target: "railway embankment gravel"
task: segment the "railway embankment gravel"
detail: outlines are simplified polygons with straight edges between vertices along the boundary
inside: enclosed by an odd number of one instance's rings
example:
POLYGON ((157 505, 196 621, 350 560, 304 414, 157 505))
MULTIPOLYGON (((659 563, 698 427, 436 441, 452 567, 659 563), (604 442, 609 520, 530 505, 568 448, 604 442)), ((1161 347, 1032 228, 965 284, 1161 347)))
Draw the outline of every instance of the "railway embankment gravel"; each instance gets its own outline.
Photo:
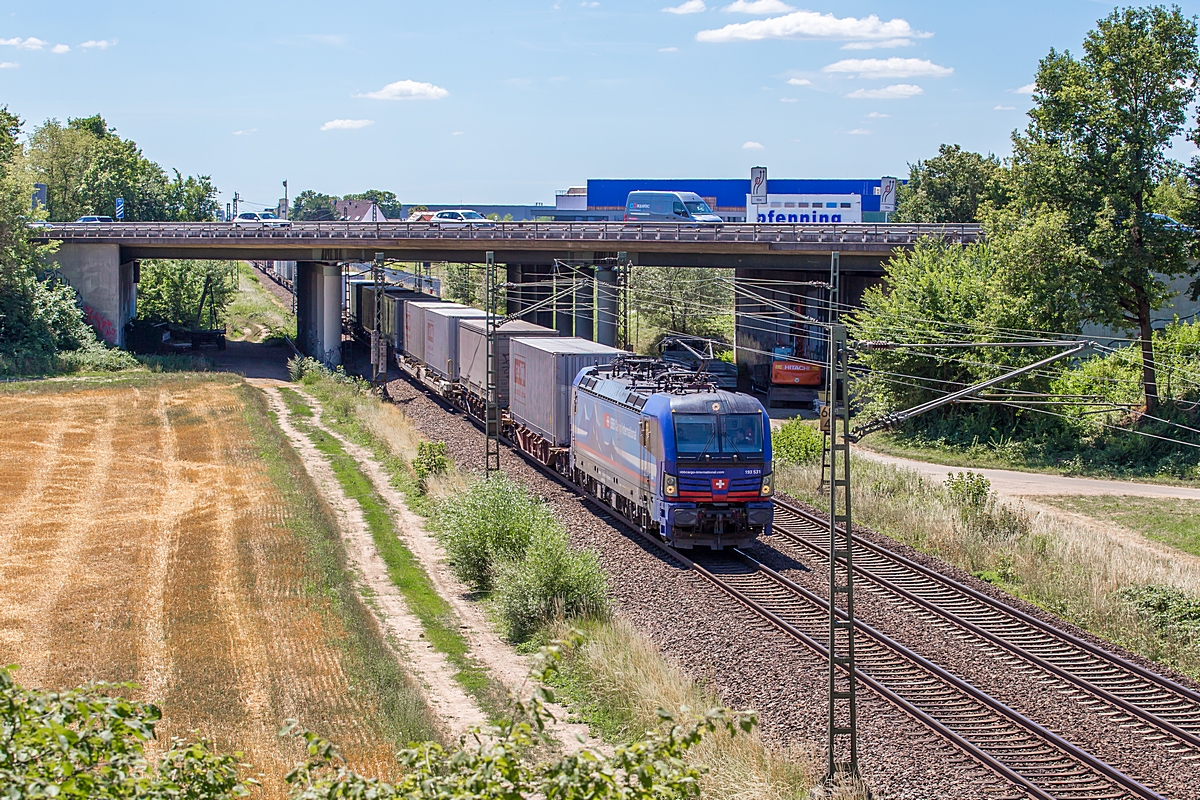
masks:
MULTIPOLYGON (((759 710, 764 738, 781 749, 824 751, 826 710, 826 664, 820 658, 645 542, 621 523, 585 501, 506 448, 501 453, 501 469, 550 504, 577 544, 597 550, 610 580, 611 592, 616 610, 650 638, 663 653, 695 677, 709 682, 727 705, 759 710)), ((860 690, 860 759, 865 777, 878 796, 905 798, 949 797, 974 798, 1020 795, 1008 785, 869 690, 860 690)), ((484 437, 464 415, 447 408, 404 379, 387 386, 392 398, 427 438, 445 441, 460 470, 482 471, 484 437)))

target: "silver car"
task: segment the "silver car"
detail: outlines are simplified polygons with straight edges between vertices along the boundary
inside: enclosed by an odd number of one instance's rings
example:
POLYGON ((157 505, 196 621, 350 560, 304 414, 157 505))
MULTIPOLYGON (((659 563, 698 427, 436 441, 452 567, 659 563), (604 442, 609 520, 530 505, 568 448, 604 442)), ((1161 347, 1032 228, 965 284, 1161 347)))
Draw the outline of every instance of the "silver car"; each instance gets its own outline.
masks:
POLYGON ((472 210, 461 209, 463 210, 444 210, 436 212, 430 219, 430 223, 444 229, 483 228, 495 227, 495 222, 472 210))

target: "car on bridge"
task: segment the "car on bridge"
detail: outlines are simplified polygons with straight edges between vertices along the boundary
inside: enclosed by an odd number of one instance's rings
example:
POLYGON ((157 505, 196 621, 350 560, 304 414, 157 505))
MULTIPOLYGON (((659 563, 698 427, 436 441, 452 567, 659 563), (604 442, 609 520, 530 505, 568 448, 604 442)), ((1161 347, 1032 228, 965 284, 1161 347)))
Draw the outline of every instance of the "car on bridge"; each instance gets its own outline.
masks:
POLYGON ((269 211, 257 212, 252 211, 239 213, 232 221, 233 227, 248 228, 286 228, 291 226, 291 221, 283 219, 269 211))
POLYGON ((456 210, 444 210, 436 212, 429 220, 431 224, 443 229, 484 228, 494 227, 496 223, 473 210, 460 209, 456 210))
POLYGON ((113 223, 114 219, 110 216, 94 215, 85 215, 76 220, 77 223, 113 223))

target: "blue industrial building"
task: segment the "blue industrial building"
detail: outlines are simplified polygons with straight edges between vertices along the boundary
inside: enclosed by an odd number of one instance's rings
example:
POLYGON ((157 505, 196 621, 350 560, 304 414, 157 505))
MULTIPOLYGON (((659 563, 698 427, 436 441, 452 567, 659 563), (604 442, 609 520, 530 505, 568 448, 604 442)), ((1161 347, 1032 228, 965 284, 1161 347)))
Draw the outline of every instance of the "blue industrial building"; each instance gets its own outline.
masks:
MULTIPOLYGON (((466 204, 425 206, 430 211, 449 209, 470 208, 483 214, 501 219, 510 218, 514 221, 619 221, 623 219, 626 200, 630 192, 640 190, 693 192, 701 196, 726 222, 746 222, 746 197, 750 192, 750 178, 709 179, 589 179, 584 187, 575 187, 557 193, 554 205, 480 205, 466 204)), ((881 180, 877 179, 768 179, 768 193, 772 195, 859 195, 861 199, 862 219, 863 223, 884 222, 884 216, 879 209, 881 180)))

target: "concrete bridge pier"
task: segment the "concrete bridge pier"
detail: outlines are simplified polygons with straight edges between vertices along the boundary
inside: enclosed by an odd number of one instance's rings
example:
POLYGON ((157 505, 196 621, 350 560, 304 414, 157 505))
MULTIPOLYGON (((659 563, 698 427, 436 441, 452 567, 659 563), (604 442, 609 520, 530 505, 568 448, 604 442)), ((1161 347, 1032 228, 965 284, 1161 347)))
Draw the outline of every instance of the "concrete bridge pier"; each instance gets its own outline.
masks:
POLYGON ((555 327, 560 336, 569 337, 574 335, 575 326, 574 309, 574 299, 575 291, 566 292, 567 287, 572 287, 574 276, 570 270, 556 265, 555 269, 554 290, 556 294, 563 292, 555 301, 555 327))
POLYGON ((136 314, 136 285, 139 273, 139 264, 137 260, 122 261, 121 247, 116 244, 102 244, 63 242, 52 256, 50 264, 61 278, 78 292, 81 307, 88 323, 94 328, 101 339, 114 346, 123 347, 125 343, 125 326, 136 314))
POLYGON ((340 265, 313 261, 298 261, 296 267, 297 348, 303 353, 314 358, 331 367, 341 365, 342 302, 341 285, 341 269, 340 265))
POLYGON ((591 282, 594 278, 595 270, 592 266, 581 266, 578 271, 576 287, 573 293, 573 301, 575 317, 575 335, 586 340, 595 340, 594 326, 595 304, 595 285, 591 282))
POLYGON ((618 302, 617 273, 614 267, 607 265, 599 265, 596 270, 597 308, 596 341, 600 344, 617 347, 618 302))

